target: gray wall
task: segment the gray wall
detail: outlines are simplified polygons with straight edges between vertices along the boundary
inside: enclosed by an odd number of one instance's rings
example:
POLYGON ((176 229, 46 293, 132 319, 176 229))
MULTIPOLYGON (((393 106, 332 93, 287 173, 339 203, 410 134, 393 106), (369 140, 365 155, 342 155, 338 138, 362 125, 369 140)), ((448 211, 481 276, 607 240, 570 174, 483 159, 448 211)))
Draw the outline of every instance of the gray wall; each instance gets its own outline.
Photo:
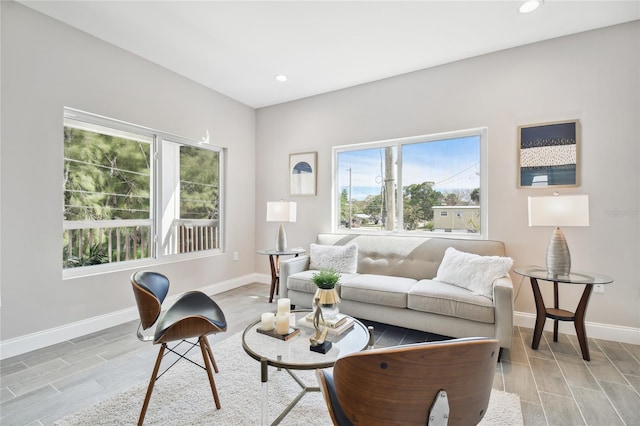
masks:
POLYGON ((130 270, 63 280, 61 267, 62 253, 62 127, 63 107, 67 106, 199 140, 209 131, 211 142, 228 148, 227 203, 226 237, 228 253, 193 260, 170 263, 155 268, 173 278, 171 295, 254 274, 254 183, 256 179, 252 165, 255 160, 255 110, 129 53, 15 3, 2 1, 2 77, 1 181, 2 252, 0 330, 3 341, 130 308, 135 305, 129 281, 130 270), (240 261, 232 261, 232 251, 239 251, 240 261))
MULTIPOLYGON (((640 22, 631 23, 507 50, 306 99, 261 109, 257 113, 256 213, 258 246, 270 246, 275 228, 264 222, 266 201, 283 198, 298 201, 298 221, 287 226, 290 245, 307 247, 317 233, 331 231, 331 146, 487 126, 489 138, 489 238, 504 241, 516 267, 531 264, 544 265, 546 248, 552 228, 528 228, 527 223, 527 195, 551 195, 551 189, 517 189, 517 125, 578 118, 582 126, 582 146, 580 157, 581 187, 560 189, 562 194, 582 193, 590 195, 590 228, 564 228, 571 251, 574 268, 606 274, 615 278, 615 283, 606 287, 605 295, 593 294, 586 321, 616 326, 635 328, 636 337, 640 325, 639 176, 640 66, 640 22), (316 197, 288 197, 287 164, 289 153, 317 150, 319 159, 318 193, 316 197)), ((516 299, 516 310, 532 319, 535 311, 531 289, 527 280, 516 299)), ((583 286, 562 286, 561 291, 562 308, 574 310, 583 286)), ((514 274, 513 278, 516 290, 522 279, 514 274)), ((545 297, 552 297, 548 286, 544 290, 545 297)))

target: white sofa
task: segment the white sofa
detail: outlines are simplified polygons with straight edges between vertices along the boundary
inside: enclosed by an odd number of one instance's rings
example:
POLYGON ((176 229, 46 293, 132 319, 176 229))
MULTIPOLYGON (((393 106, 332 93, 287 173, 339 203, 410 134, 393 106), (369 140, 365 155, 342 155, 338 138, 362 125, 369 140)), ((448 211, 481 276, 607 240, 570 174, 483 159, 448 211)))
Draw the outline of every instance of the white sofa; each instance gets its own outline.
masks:
MULTIPOLYGON (((476 294, 462 287, 434 280, 447 248, 452 247, 459 251, 484 256, 505 256, 504 243, 497 241, 439 238, 412 236, 319 234, 316 243, 322 245, 348 246, 354 243, 358 246, 357 269, 356 273, 342 273, 338 289, 341 298, 340 311, 355 317, 438 334, 455 338, 483 336, 499 339, 501 348, 511 348, 513 328, 513 286, 509 273, 494 280, 492 298, 476 294)), ((293 306, 310 307, 316 288, 310 278, 315 271, 309 270, 310 254, 284 260, 280 264, 280 297, 289 297, 293 306)))

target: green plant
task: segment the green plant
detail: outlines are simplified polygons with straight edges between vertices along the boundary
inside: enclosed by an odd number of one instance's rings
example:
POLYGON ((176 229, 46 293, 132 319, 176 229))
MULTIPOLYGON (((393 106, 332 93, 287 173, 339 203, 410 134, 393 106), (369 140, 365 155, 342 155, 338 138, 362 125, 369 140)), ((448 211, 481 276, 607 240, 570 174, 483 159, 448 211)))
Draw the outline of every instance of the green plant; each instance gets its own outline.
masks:
POLYGON ((340 273, 339 273, 332 269, 322 269, 312 275, 312 280, 317 287, 321 289, 334 289, 340 278, 340 273))
POLYGON ((64 267, 69 268, 107 263, 110 259, 104 254, 102 246, 98 242, 89 248, 89 252, 87 256, 75 257, 77 256, 72 256, 64 260, 64 267))

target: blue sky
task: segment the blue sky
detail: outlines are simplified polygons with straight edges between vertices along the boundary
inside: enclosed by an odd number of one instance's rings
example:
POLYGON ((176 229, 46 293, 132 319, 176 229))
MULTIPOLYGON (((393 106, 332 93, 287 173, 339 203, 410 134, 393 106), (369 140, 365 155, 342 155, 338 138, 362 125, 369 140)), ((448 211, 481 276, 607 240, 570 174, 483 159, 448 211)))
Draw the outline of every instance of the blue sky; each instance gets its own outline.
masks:
MULTIPOLYGON (((477 135, 467 137, 403 145, 403 157, 402 178, 404 186, 425 181, 433 181, 435 189, 444 192, 459 189, 472 189, 480 186, 480 139, 477 135)), ((356 199, 361 199, 368 195, 380 193, 380 187, 383 181, 384 167, 384 148, 375 148, 338 153, 338 172, 340 189, 349 187, 349 173, 347 169, 351 168, 352 197, 356 199)))

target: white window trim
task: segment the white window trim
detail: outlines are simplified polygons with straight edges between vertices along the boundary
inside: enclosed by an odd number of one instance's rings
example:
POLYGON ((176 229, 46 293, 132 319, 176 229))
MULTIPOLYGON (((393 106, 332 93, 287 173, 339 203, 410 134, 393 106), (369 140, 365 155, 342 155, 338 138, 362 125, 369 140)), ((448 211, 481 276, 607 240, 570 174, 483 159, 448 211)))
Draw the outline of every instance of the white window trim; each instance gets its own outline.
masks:
POLYGON ((68 107, 64 107, 64 119, 72 120, 80 128, 84 122, 104 128, 106 133, 119 137, 124 137, 139 140, 131 135, 137 134, 151 139, 153 160, 151 164, 153 180, 152 203, 156 215, 151 219, 154 238, 153 251, 153 257, 73 268, 61 268, 63 280, 81 277, 92 276, 112 272, 134 270, 154 265, 167 264, 224 254, 226 250, 225 200, 226 148, 161 131, 141 126, 68 107), (219 171, 220 186, 219 191, 221 203, 219 210, 220 236, 220 247, 216 249, 175 254, 163 254, 158 236, 162 217, 162 200, 159 193, 162 180, 162 170, 159 166, 161 159, 161 151, 160 146, 163 141, 172 142, 220 152, 219 171))
MULTIPOLYGON (((474 239, 487 240, 489 235, 488 216, 488 127, 479 127, 462 130, 384 140, 380 141, 366 142, 347 145, 332 146, 332 198, 331 202, 332 208, 332 228, 334 233, 349 234, 358 234, 364 232, 360 229, 339 229, 338 190, 337 186, 338 178, 338 154, 343 152, 393 146, 397 147, 397 160, 399 168, 402 163, 402 151, 401 146, 408 144, 434 141, 472 136, 480 136, 480 191, 481 231, 476 234, 448 233, 434 231, 417 234, 427 236, 466 239, 474 239)), ((399 214, 398 221, 398 230, 377 232, 376 236, 381 234, 415 236, 416 232, 403 231, 403 217, 399 214)), ((398 190, 396 205, 398 211, 403 211, 402 182, 402 173, 398 172, 396 177, 398 190)))

